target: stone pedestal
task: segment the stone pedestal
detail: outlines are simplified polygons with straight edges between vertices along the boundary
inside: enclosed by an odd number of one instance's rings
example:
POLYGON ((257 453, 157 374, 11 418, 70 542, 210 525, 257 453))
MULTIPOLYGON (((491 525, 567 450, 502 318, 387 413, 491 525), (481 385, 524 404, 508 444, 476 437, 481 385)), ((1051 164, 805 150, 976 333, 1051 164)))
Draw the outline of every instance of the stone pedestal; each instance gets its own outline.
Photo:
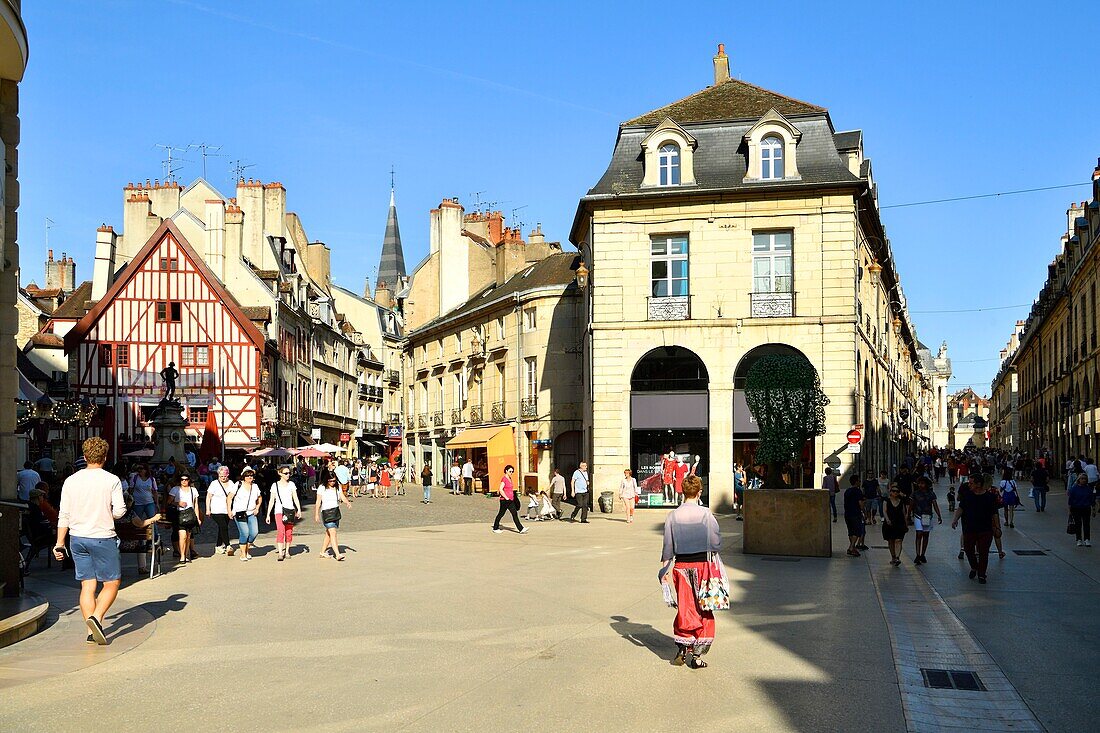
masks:
POLYGON ((187 422, 183 416, 183 406, 177 401, 162 400, 150 420, 154 430, 153 436, 154 454, 150 460, 150 464, 155 465, 167 464, 172 457, 177 465, 186 467, 188 465, 184 449, 186 434, 187 422))
POLYGON ((775 490, 758 489, 745 491, 743 553, 752 554, 814 557, 831 557, 831 514, 828 501, 828 491, 820 489, 797 489, 775 490))

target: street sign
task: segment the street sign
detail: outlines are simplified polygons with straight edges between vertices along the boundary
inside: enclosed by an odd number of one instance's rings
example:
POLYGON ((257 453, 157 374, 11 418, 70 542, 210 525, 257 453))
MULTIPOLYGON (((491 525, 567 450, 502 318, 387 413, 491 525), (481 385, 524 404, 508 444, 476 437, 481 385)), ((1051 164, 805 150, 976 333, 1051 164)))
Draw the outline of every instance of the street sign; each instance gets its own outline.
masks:
POLYGON ((909 408, 901 408, 899 411, 899 417, 904 421, 909 419, 910 413, 909 408))
POLYGON ((857 454, 861 453, 861 445, 858 443, 848 444, 847 451, 848 453, 857 454))
POLYGON ((851 429, 847 434, 847 440, 850 445, 858 446, 861 442, 862 438, 862 433, 857 429, 851 429))

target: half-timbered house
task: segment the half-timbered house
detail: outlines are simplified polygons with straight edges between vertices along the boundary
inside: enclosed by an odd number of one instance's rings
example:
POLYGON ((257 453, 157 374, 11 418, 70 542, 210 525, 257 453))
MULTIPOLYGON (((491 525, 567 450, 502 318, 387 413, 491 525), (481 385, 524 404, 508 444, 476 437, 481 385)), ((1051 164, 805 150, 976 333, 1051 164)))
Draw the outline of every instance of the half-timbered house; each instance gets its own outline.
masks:
POLYGON ((86 315, 63 337, 75 393, 113 408, 114 431, 105 426, 104 433, 123 442, 143 438, 149 433, 148 418, 165 393, 161 371, 172 364, 179 373, 175 392, 197 437, 212 410, 226 447, 254 447, 261 442, 265 337, 171 219, 162 222, 86 315))

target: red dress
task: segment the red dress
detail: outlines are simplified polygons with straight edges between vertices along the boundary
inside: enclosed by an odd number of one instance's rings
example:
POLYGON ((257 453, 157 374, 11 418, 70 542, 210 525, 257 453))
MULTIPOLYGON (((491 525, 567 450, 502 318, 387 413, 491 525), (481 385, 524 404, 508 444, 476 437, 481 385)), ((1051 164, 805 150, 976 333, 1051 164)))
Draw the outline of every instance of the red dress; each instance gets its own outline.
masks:
POLYGON ((682 493, 682 483, 691 468, 686 464, 682 464, 676 465, 674 469, 675 473, 675 490, 677 494, 682 493))
POLYGON ((666 457, 662 457, 662 481, 663 485, 667 486, 674 483, 676 462, 666 457))

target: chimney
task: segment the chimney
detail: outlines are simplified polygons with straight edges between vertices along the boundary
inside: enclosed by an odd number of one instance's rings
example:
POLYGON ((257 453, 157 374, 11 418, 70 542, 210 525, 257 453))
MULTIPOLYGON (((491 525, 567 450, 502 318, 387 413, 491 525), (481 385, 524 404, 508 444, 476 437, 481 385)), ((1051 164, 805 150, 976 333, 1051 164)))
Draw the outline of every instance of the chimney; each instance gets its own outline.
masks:
POLYGON ((116 234, 111 226, 104 224, 97 231, 91 300, 99 300, 104 296, 114 275, 116 246, 116 234))
POLYGON ((225 282, 225 203, 219 199, 205 200, 206 244, 206 261, 219 281, 225 282))
POLYGON ((724 50, 724 43, 718 44, 718 53, 713 57, 714 77, 714 82, 715 86, 719 85, 730 80, 729 61, 724 50))

